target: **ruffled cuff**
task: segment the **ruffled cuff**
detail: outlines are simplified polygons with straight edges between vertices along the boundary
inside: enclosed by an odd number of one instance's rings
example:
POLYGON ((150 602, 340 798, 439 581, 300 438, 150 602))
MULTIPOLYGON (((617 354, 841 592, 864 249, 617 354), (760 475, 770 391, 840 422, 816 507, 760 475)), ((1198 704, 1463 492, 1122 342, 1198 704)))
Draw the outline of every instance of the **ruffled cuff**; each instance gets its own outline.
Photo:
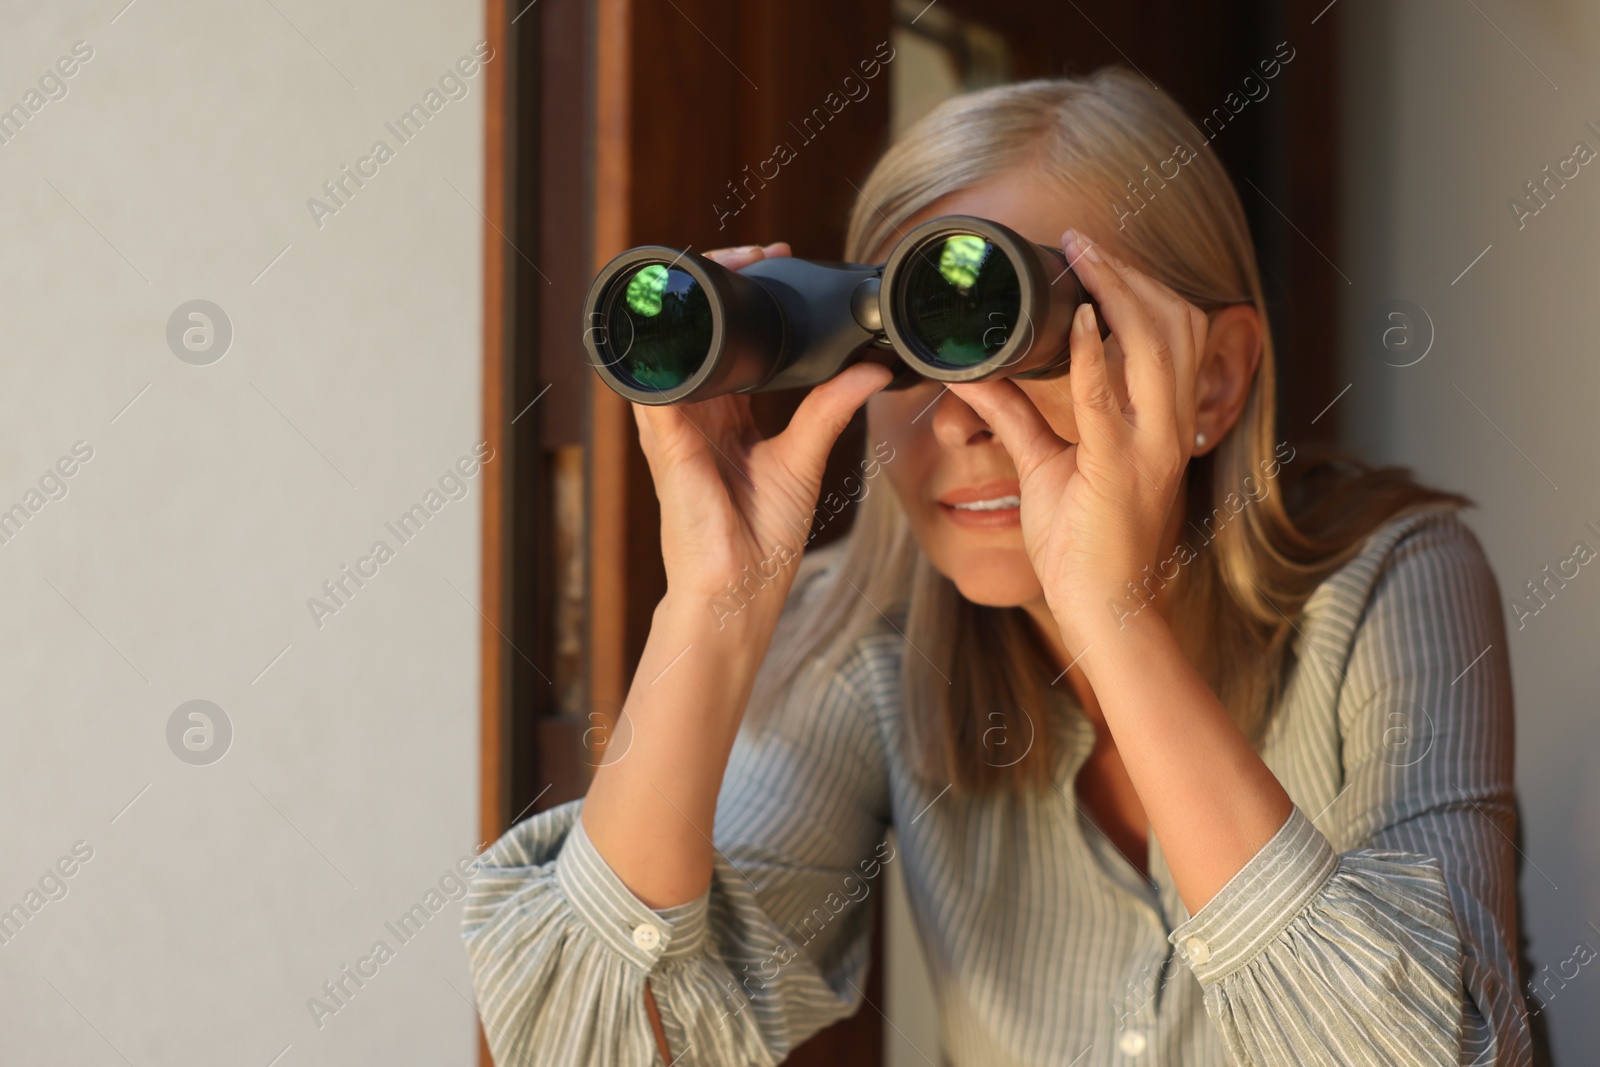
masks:
POLYGON ((1457 1063, 1465 1008, 1462 941, 1438 858, 1406 851, 1362 849, 1338 853, 1296 806, 1274 837, 1201 910, 1170 933, 1203 988, 1206 1007, 1235 1063, 1379 1062, 1407 1067, 1441 1067, 1457 1063))
POLYGON ((602 943, 646 973, 660 961, 686 958, 702 952, 708 933, 709 887, 696 899, 666 908, 652 909, 639 900, 603 858, 587 834, 582 819, 574 816, 566 840, 554 863, 554 878, 577 915, 586 923, 602 943))
MULTIPOLYGON (((723 852, 714 853, 712 885, 695 900, 653 910, 636 897, 596 849, 580 818, 582 799, 550 808, 513 826, 482 858, 464 901, 462 929, 486 1035, 497 1063, 573 1067, 661 1062, 643 991, 651 989, 677 1067, 741 1064, 774 1067, 811 1034, 856 1010, 870 957, 870 916, 827 924, 828 941, 801 952, 763 908, 753 885, 723 852), (826 953, 827 971, 812 958, 826 953)), ((843 868, 788 868, 783 873, 810 877, 810 883, 785 888, 790 899, 818 896, 836 883, 843 868)))
POLYGON ((1307 908, 1337 868, 1339 856, 1325 836, 1295 804, 1285 822, 1270 840, 1195 914, 1175 927, 1167 939, 1181 952, 1201 984, 1217 983, 1252 960, 1307 908))

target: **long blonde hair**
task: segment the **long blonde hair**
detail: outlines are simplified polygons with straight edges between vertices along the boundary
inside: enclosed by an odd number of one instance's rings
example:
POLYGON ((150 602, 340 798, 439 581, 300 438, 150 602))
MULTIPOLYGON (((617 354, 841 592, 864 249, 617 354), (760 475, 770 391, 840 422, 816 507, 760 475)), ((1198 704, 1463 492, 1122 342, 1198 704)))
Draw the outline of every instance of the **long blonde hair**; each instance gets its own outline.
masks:
MULTIPOLYGON (((1136 74, 1114 66, 1082 78, 1041 79, 993 87, 950 98, 909 128, 883 155, 859 191, 847 231, 845 259, 860 262, 893 237, 904 220, 940 198, 1017 168, 1034 167, 1080 204, 1106 204, 1105 215, 1079 224, 1090 239, 1111 244, 1143 270, 1204 310, 1250 302, 1261 317, 1264 350, 1240 419, 1213 449, 1188 465, 1187 527, 1202 544, 1165 585, 1179 642, 1246 735, 1259 746, 1292 662, 1293 623, 1316 586, 1359 552, 1368 533, 1399 513, 1442 503, 1472 507, 1467 497, 1420 487, 1403 468, 1374 468, 1328 447, 1289 446, 1276 440, 1274 350, 1252 241, 1236 191, 1210 147, 1193 148, 1195 129, 1174 100, 1136 74), (1251 487, 1277 478, 1283 491, 1258 496, 1251 487)), ((1058 670, 1022 608, 990 608, 969 602, 922 555, 894 493, 878 487, 866 493, 845 542, 806 556, 791 599, 751 700, 752 723, 780 711, 784 701, 814 699, 816 673, 837 669, 858 639, 887 615, 919 654, 900 657, 909 763, 919 776, 970 795, 1002 787, 1047 789, 1055 767, 1049 731, 1035 717, 1058 670), (985 759, 986 737, 1033 739, 1025 757, 1011 762, 985 759)))

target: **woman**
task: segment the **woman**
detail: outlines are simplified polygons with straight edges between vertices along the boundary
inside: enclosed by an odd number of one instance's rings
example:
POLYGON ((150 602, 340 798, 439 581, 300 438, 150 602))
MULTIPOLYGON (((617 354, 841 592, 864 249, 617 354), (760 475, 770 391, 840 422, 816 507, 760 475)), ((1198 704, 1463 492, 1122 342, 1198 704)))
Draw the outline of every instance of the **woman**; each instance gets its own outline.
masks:
MULTIPOLYGON (((463 926, 489 1040, 500 1064, 774 1064, 821 1027, 861 1009, 870 940, 870 898, 887 864, 900 864, 939 1003, 943 1062, 964 1067, 1052 1064, 1524 1064, 1530 1051, 1517 971, 1511 692, 1498 590, 1479 544, 1454 511, 1470 499, 1417 486, 1403 472, 1313 459, 1274 439, 1272 343, 1244 214, 1224 171, 1170 98, 1126 71, 1009 85, 951 99, 904 134, 868 177, 851 219, 846 259, 881 263, 901 233, 937 214, 981 215, 1062 250, 1112 331, 1103 344, 1092 308, 1079 307, 1065 378, 882 390, 890 373, 862 364, 811 391, 782 435, 760 439, 742 397, 634 410, 660 501, 667 584, 616 734, 586 796, 519 823, 484 857, 463 926), (851 536, 794 566, 815 521, 825 456, 863 402, 869 438, 851 536)), ((732 268, 787 251, 783 244, 716 254, 732 268)))

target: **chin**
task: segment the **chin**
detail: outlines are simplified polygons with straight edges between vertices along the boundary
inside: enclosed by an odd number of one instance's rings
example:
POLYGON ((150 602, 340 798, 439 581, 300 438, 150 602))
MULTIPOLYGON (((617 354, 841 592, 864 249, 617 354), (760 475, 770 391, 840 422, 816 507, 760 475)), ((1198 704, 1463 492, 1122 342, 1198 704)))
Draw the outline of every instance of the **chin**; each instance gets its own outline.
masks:
POLYGON ((1039 599, 1042 595, 1042 588, 1027 556, 1021 549, 1011 550, 992 550, 963 553, 938 569, 952 580, 963 597, 974 603, 991 607, 1018 607, 1039 599))

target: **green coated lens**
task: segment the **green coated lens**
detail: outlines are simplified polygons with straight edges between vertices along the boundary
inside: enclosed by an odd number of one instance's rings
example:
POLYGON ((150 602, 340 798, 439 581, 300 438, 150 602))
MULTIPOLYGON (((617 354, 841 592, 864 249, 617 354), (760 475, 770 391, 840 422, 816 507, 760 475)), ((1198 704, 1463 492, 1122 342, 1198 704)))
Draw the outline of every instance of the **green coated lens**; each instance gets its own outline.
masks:
POLYGON ((664 391, 683 384, 700 368, 710 351, 714 324, 709 301, 699 282, 688 272, 651 262, 619 278, 606 314, 604 339, 607 362, 612 370, 640 389, 664 391))
POLYGON ((1003 347, 1012 334, 1020 316, 1021 298, 1020 283, 1009 257, 998 247, 982 237, 969 234, 955 234, 925 247, 907 264, 901 297, 905 328, 912 338, 938 361, 951 367, 970 367, 982 362, 1003 347))

